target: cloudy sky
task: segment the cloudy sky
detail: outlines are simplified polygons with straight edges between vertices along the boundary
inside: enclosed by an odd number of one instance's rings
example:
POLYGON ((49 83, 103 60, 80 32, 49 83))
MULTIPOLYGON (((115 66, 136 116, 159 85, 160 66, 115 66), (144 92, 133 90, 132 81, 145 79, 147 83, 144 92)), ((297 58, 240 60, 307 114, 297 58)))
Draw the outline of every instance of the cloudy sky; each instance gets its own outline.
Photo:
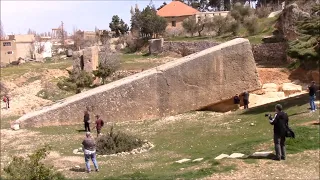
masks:
MULTIPOLYGON (((133 7, 137 3, 140 9, 146 7, 150 2, 150 0, 129 0, 125 1, 117 0, 101 1, 97 0, 91 1, 67 1, 63 0, 57 1, 50 0, 34 1, 29 1, 27 0, 23 1, 1 0, 1 19, 5 33, 7 34, 26 34, 29 28, 34 30, 39 33, 51 31, 52 28, 58 27, 61 23, 62 20, 66 29, 71 34, 74 26, 82 30, 94 30, 96 25, 99 29, 109 29, 109 24, 113 15, 119 15, 126 23, 130 24, 130 10, 132 5, 133 7)), ((153 0, 153 3, 157 9, 164 1, 171 2, 171 0, 153 0)))

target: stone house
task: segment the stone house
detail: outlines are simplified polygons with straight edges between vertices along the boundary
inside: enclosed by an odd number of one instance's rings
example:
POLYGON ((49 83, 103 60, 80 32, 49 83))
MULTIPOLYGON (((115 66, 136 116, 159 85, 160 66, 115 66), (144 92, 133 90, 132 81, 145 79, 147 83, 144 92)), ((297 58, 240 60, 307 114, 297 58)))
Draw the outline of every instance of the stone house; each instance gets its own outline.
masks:
POLYGON ((169 31, 176 31, 183 30, 182 24, 183 20, 184 20, 195 15, 195 14, 199 13, 199 11, 179 1, 173 1, 163 7, 159 10, 157 11, 157 15, 158 15, 165 18, 167 21, 168 25, 166 29, 167 33, 169 31))
POLYGON ((217 15, 226 17, 229 12, 230 11, 225 11, 205 12, 201 12, 179 1, 173 1, 163 7, 159 10, 157 11, 157 15, 163 17, 167 20, 168 24, 167 28, 166 29, 167 32, 176 32, 183 31, 183 27, 182 24, 184 20, 190 17, 194 17, 197 21, 202 18, 209 17, 209 18, 217 15))
POLYGON ((28 35, 10 35, 6 38, 1 40, 1 63, 3 64, 7 64, 17 60, 20 58, 32 58, 34 50, 34 47, 35 37, 36 36, 27 34, 28 35))

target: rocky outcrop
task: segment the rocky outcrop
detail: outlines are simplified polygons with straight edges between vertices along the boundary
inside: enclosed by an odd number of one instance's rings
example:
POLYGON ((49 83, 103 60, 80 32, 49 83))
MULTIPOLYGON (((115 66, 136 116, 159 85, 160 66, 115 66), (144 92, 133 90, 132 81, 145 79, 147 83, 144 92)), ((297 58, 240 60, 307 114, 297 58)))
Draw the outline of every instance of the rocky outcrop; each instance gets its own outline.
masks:
POLYGON ((149 54, 156 55, 162 53, 163 49, 163 47, 164 39, 162 38, 158 39, 153 39, 149 40, 149 54))
POLYGON ((99 48, 96 46, 91 46, 93 47, 88 47, 82 50, 73 52, 72 56, 73 58, 73 69, 79 69, 84 70, 88 72, 95 70, 98 65, 99 59, 99 48))
POLYGON ((285 39, 290 40, 295 40, 297 36, 295 25, 296 22, 304 19, 305 18, 310 18, 310 14, 303 11, 299 8, 297 4, 294 3, 287 6, 283 9, 278 21, 276 25, 276 29, 278 29, 285 39))
POLYGON ((36 112, 27 114, 19 119, 21 127, 44 126, 83 123, 83 115, 82 111, 86 108, 90 109, 92 114, 98 114, 105 119, 109 121, 124 121, 150 119, 173 115, 199 109, 208 105, 232 98, 236 93, 240 93, 246 90, 249 91, 260 89, 260 83, 249 41, 245 39, 239 38, 219 45, 191 55, 142 72, 70 97, 61 102, 36 112))

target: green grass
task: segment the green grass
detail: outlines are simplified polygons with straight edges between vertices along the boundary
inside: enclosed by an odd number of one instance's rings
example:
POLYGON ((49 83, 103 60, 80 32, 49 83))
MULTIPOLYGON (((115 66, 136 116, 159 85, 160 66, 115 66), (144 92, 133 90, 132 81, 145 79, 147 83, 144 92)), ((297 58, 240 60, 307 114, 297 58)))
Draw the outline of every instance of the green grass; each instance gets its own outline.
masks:
POLYGON ((164 56, 159 55, 159 56, 154 55, 140 54, 130 54, 126 53, 128 54, 122 54, 121 57, 121 69, 124 70, 134 70, 149 69, 157 66, 161 64, 160 63, 154 62, 152 60, 163 57, 164 56), (145 60, 148 59, 150 60, 145 60))
MULTIPOLYGON (((202 178, 212 174, 225 172, 239 168, 234 164, 226 164, 223 162, 232 160, 215 161, 214 158, 222 153, 230 154, 235 152, 244 153, 248 155, 254 152, 259 145, 272 142, 273 131, 268 119, 264 117, 265 113, 273 111, 275 103, 271 103, 264 106, 250 109, 246 111, 241 110, 227 115, 217 117, 209 112, 192 112, 181 115, 175 121, 165 124, 158 124, 163 120, 151 120, 139 122, 123 123, 115 123, 115 131, 119 130, 136 136, 141 139, 146 139, 155 144, 155 148, 148 152, 137 155, 131 155, 120 157, 107 157, 109 158, 98 157, 98 160, 101 164, 101 172, 89 174, 90 179, 175 179, 179 178, 186 179, 202 178), (185 158, 195 159, 201 157, 205 159, 200 162, 190 162, 182 164, 175 163, 175 161, 185 158), (242 122, 235 122, 240 118, 242 122), (255 126, 250 126, 251 123, 255 123, 255 126)), ((307 108, 309 107, 307 95, 303 95, 296 98, 292 98, 279 102, 282 103, 290 117, 290 125, 296 134, 296 139, 287 139, 287 145, 288 153, 291 154, 312 149, 319 149, 318 126, 301 126, 302 123, 309 122, 318 119, 318 113, 310 114, 307 108)), ((53 146, 53 150, 68 156, 72 155, 72 150, 80 147, 80 145, 85 133, 77 131, 83 129, 83 125, 49 127, 33 128, 30 130, 39 131, 43 138, 53 146)), ((257 161, 246 159, 245 163, 254 163, 257 161)), ((264 150, 274 149, 272 144, 264 150)), ((109 124, 102 131, 103 134, 110 126, 109 124)), ((77 175, 73 178, 81 178, 81 175, 77 175)), ((288 162, 291 161, 289 157, 288 162)))
MULTIPOLYGON (((0 123, 1 129, 5 129, 10 128, 10 122, 17 120, 20 116, 11 116, 7 117, 1 118, 0 123)), ((6 111, 6 109, 1 109, 1 111, 6 111)))
MULTIPOLYGON (((258 25, 259 23, 258 33, 254 35, 248 35, 248 33, 244 26, 240 26, 238 38, 239 37, 247 38, 250 42, 252 44, 257 44, 262 43, 262 39, 266 36, 272 35, 272 33, 274 29, 274 24, 276 23, 277 17, 273 17, 275 18, 265 18, 259 19, 258 25)), ((204 36, 198 37, 200 36, 188 37, 176 37, 168 38, 167 41, 201 41, 206 40, 218 42, 225 42, 233 39, 237 37, 235 36, 234 36, 230 33, 226 33, 219 36, 213 36, 215 37, 209 36, 204 36)))
POLYGON ((1 78, 13 77, 18 77, 28 72, 41 72, 45 70, 46 69, 60 69, 62 70, 72 66, 72 61, 70 60, 62 60, 58 61, 55 61, 57 62, 51 61, 43 63, 38 63, 34 62, 22 64, 18 66, 11 66, 4 68, 1 69, 1 78))

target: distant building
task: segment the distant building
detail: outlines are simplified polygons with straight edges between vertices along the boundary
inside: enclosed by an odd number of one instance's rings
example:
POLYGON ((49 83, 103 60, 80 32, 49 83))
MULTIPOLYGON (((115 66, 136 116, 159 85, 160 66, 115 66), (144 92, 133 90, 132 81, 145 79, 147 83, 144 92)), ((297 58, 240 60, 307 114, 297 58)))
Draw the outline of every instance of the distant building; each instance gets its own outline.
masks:
POLYGON ((179 1, 173 1, 163 7, 158 11, 157 10, 157 15, 158 15, 165 18, 167 21, 168 25, 166 30, 172 30, 184 28, 182 26, 183 19, 184 20, 195 15, 195 14, 199 13, 199 11, 179 1))
POLYGON ((35 42, 35 53, 43 55, 42 56, 42 58, 45 58, 52 57, 52 49, 53 43, 51 41, 51 37, 40 37, 39 41, 37 42, 35 42))
POLYGON ((167 21, 168 25, 166 30, 178 30, 183 28, 182 26, 182 22, 186 19, 190 17, 195 17, 197 22, 200 18, 204 18, 206 17, 211 18, 214 16, 222 16, 226 17, 229 12, 230 11, 225 11, 205 12, 201 12, 179 1, 173 1, 163 7, 159 10, 157 11, 157 15, 164 17, 167 21))
POLYGON ((27 34, 29 35, 10 35, 6 38, 1 40, 1 63, 7 64, 17 60, 20 58, 32 58, 34 49, 35 35, 31 35, 27 34))

